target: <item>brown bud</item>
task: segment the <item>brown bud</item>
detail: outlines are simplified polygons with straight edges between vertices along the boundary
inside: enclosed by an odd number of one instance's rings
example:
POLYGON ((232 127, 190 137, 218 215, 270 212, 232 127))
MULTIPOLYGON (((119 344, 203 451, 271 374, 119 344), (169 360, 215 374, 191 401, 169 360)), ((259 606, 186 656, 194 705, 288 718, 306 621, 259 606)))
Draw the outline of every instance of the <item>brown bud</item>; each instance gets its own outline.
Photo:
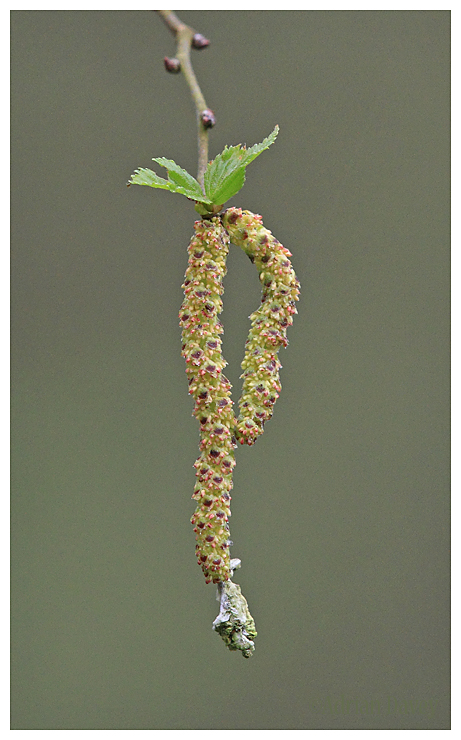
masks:
POLYGON ((164 57, 164 63, 166 71, 170 72, 171 73, 179 73, 181 70, 180 60, 173 58, 164 57))
POLYGON ((216 123, 216 120, 213 111, 209 109, 205 109, 201 114, 201 119, 202 123, 205 128, 209 128, 213 127, 216 123))
POLYGON ((207 47, 210 43, 211 42, 202 35, 203 34, 197 33, 193 36, 192 43, 193 48, 197 49, 201 49, 207 47))

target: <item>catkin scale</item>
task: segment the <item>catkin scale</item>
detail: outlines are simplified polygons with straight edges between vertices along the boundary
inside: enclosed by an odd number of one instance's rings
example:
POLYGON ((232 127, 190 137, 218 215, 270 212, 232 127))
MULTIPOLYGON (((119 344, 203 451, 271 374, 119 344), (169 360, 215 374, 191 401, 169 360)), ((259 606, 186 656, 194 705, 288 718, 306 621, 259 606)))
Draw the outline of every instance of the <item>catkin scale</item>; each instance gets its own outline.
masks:
POLYGON ((297 313, 295 303, 299 297, 300 285, 289 259, 291 253, 263 225, 261 216, 236 208, 228 208, 223 215, 222 222, 232 242, 243 249, 257 268, 262 286, 261 305, 250 317, 252 323, 246 343, 242 370, 243 386, 239 406, 240 412, 235 431, 236 437, 241 444, 252 445, 264 430, 264 424, 272 416, 273 408, 281 389, 279 374, 281 364, 278 358, 278 350, 287 344, 286 331, 293 321, 293 315, 297 313))
POLYGON ((221 335, 223 328, 218 316, 222 309, 223 278, 226 273, 226 260, 229 248, 229 237, 218 218, 198 221, 194 224, 195 232, 188 247, 189 259, 183 286, 185 296, 179 315, 182 328, 182 354, 185 358, 190 392, 195 401, 193 414, 200 422, 200 454, 194 465, 197 479, 192 498, 198 502, 191 520, 196 534, 196 554, 207 583, 226 581, 230 578, 229 529, 230 506, 235 443, 234 432, 235 421, 230 393, 231 384, 221 371, 227 364, 221 354, 221 335))

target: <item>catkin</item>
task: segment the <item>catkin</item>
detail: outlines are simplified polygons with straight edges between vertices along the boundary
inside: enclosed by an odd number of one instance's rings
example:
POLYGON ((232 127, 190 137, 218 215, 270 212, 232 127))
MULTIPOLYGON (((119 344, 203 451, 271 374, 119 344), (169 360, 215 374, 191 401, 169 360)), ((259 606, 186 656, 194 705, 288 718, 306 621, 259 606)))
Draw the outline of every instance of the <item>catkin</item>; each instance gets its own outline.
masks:
POLYGON ((242 394, 239 403, 240 412, 235 433, 237 440, 242 444, 252 445, 264 430, 264 424, 272 416, 273 408, 281 389, 279 374, 281 366, 278 356, 279 348, 287 345, 286 331, 293 321, 293 315, 297 313, 295 303, 299 297, 300 285, 289 259, 291 253, 263 225, 261 216, 236 208, 228 208, 223 215, 222 222, 233 243, 243 249, 257 268, 262 286, 261 305, 250 317, 252 323, 245 347, 245 355, 241 366, 243 382, 242 394))
POLYGON ((229 238, 219 218, 195 222, 195 233, 188 248, 189 259, 183 286, 185 297, 179 314, 182 331, 182 354, 185 358, 190 392, 196 402, 193 413, 200 423, 200 454, 195 463, 197 481, 192 498, 198 502, 191 520, 196 534, 196 554, 207 583, 225 581, 230 578, 229 529, 230 506, 235 442, 234 432, 235 422, 231 398, 231 384, 222 371, 227 364, 221 354, 221 336, 223 328, 218 316, 222 310, 223 277, 226 273, 226 259, 229 248, 229 238))

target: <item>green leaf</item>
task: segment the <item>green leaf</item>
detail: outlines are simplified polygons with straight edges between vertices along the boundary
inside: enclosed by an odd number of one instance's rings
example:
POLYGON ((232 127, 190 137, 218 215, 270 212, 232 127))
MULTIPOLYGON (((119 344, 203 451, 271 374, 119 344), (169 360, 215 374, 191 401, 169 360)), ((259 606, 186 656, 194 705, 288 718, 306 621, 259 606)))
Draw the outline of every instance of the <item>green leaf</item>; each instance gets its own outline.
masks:
POLYGON ((129 184, 134 184, 143 185, 170 190, 171 183, 157 175, 152 170, 145 168, 138 168, 134 173, 129 180, 129 184))
POLYGON ((197 180, 185 170, 183 169, 172 160, 161 157, 162 158, 153 158, 153 160, 168 170, 168 179, 176 186, 176 192, 179 192, 191 197, 195 200, 203 201, 204 195, 200 186, 197 180), (188 194, 192 192, 192 196, 188 194))
POLYGON ((274 143, 279 131, 279 127, 277 124, 274 129, 270 135, 263 140, 260 144, 256 144, 251 147, 247 150, 242 163, 245 167, 251 162, 265 150, 274 143))
POLYGON ((156 188, 165 189, 171 192, 183 194, 188 198, 192 200, 210 204, 211 202, 203 193, 197 180, 173 161, 163 158, 154 158, 153 160, 168 170, 168 180, 161 177, 151 170, 146 168, 138 168, 130 179, 129 184, 133 184, 144 185, 156 188))
POLYGON ((222 204, 231 198, 242 188, 245 181, 245 169, 249 164, 275 141, 279 130, 277 125, 271 134, 263 140, 260 144, 256 144, 248 149, 240 145, 225 148, 213 161, 208 164, 204 177, 205 193, 213 204, 222 204))
POLYGON ((279 130, 277 125, 271 134, 263 140, 260 144, 256 144, 248 149, 241 145, 226 147, 213 161, 208 164, 204 175, 205 195, 196 179, 172 160, 162 157, 152 159, 168 171, 168 179, 164 179, 148 168, 138 168, 130 179, 129 184, 143 185, 163 189, 182 194, 199 204, 196 208, 200 214, 216 213, 225 202, 231 198, 243 187, 245 180, 245 169, 249 164, 275 141, 279 130))
POLYGON ((217 182, 211 194, 206 186, 207 195, 211 198, 212 202, 223 204, 240 191, 244 184, 245 180, 245 167, 239 167, 225 171, 221 180, 217 182))

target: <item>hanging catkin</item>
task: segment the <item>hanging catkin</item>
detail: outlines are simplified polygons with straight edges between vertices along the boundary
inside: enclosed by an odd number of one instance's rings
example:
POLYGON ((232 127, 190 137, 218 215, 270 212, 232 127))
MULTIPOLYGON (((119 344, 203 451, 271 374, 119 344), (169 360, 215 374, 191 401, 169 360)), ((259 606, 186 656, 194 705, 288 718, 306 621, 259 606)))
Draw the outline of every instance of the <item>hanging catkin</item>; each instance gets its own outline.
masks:
POLYGON ((242 366, 243 389, 239 404, 240 412, 235 435, 241 444, 252 445, 264 430, 264 424, 272 416, 274 404, 281 390, 279 371, 281 364, 278 358, 279 348, 287 345, 286 331, 293 321, 293 314, 297 313, 295 304, 299 296, 300 285, 289 259, 291 253, 263 225, 261 216, 236 208, 229 208, 223 215, 223 223, 233 243, 243 249, 258 269, 263 288, 260 307, 250 317, 252 322, 245 348, 245 354, 242 366))
POLYGON ((231 207, 220 217, 198 221, 188 249, 189 259, 183 286, 185 296, 179 316, 182 329, 182 353, 185 359, 190 393, 195 399, 194 415, 200 423, 200 455, 195 464, 197 479, 193 496, 198 505, 191 519, 196 535, 196 554, 207 583, 226 581, 230 578, 229 524, 235 442, 251 445, 264 430, 264 423, 272 416, 274 404, 281 391, 278 352, 281 346, 287 346, 286 329, 292 324, 300 287, 289 258, 292 254, 263 226, 261 216, 231 207), (222 371, 227 364, 221 353, 222 325, 218 317, 222 310, 223 279, 226 273, 226 262, 230 240, 245 251, 258 269, 263 288, 260 307, 250 316, 251 326, 242 364, 244 382, 239 403, 240 415, 237 421, 234 416, 231 398, 231 384, 222 371))
POLYGON ((221 354, 221 335, 223 328, 218 316, 222 310, 223 277, 226 273, 226 259, 229 248, 229 238, 218 217, 195 222, 195 232, 188 249, 189 259, 183 286, 185 297, 179 315, 182 328, 182 354, 186 360, 189 392, 195 399, 194 415, 200 423, 200 455, 195 464, 197 480, 192 498, 198 502, 191 520, 196 534, 196 554, 207 583, 225 581, 230 578, 229 529, 230 506, 235 443, 234 432, 235 421, 230 394, 231 384, 221 371, 227 364, 221 354))

